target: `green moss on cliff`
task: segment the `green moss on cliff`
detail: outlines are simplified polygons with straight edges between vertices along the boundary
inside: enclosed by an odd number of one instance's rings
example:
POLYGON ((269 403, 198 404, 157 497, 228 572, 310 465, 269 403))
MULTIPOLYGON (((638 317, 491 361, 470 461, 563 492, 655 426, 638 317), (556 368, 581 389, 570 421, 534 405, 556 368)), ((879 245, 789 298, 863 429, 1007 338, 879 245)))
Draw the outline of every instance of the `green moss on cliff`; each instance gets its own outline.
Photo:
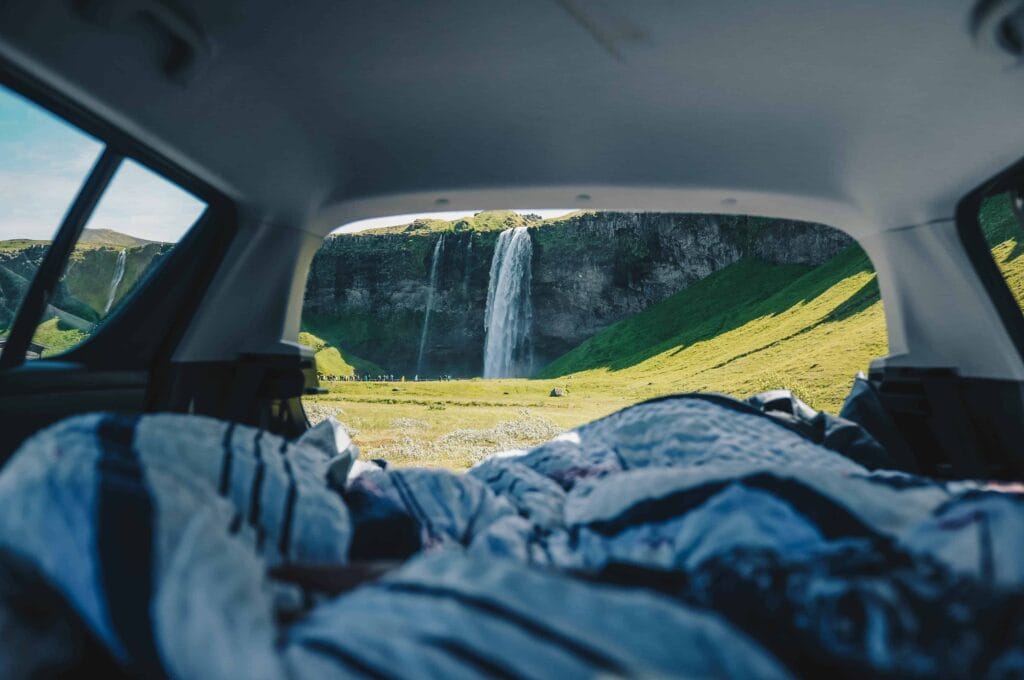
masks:
POLYGON ((474 231, 479 232, 500 231, 511 228, 539 223, 539 220, 529 218, 514 211, 507 210, 503 211, 484 211, 451 221, 436 219, 419 219, 410 223, 378 228, 343 236, 355 237, 364 236, 376 236, 392 234, 402 234, 410 236, 424 236, 447 231, 474 231))
POLYGON ((140 247, 114 248, 103 245, 77 246, 72 253, 68 266, 62 280, 62 301, 57 305, 91 321, 97 321, 103 316, 120 252, 124 250, 126 254, 124 272, 115 295, 115 304, 133 291, 139 282, 172 247, 166 244, 151 243, 140 247))
POLYGON ((527 218, 520 214, 513 211, 487 211, 478 213, 471 218, 460 221, 466 223, 466 227, 475 231, 502 231, 511 228, 530 225, 531 223, 527 218))
POLYGON ((323 374, 341 377, 351 377, 355 372, 353 366, 345 361, 338 349, 330 346, 323 340, 307 332, 300 332, 298 339, 300 343, 312 349, 314 353, 317 371, 323 374))
POLYGON ((780 221, 775 219, 753 216, 731 215, 717 216, 717 222, 725 234, 744 252, 749 252, 757 236, 767 228, 776 227, 780 221))
POLYGON ((350 353, 345 351, 335 344, 307 331, 299 333, 299 342, 309 347, 314 351, 317 369, 320 373, 341 377, 350 377, 356 374, 370 374, 375 375, 383 373, 383 369, 374 363, 360 358, 350 353))
MULTIPOLYGON (((339 254, 377 268, 395 271, 411 277, 428 277, 431 254, 438 237, 436 233, 429 231, 410 234, 385 233, 356 235, 344 234, 329 237, 314 259, 312 267, 312 276, 318 276, 322 274, 318 269, 321 259, 331 260, 339 254)), ((349 273, 344 267, 345 263, 337 262, 341 276, 349 273)))

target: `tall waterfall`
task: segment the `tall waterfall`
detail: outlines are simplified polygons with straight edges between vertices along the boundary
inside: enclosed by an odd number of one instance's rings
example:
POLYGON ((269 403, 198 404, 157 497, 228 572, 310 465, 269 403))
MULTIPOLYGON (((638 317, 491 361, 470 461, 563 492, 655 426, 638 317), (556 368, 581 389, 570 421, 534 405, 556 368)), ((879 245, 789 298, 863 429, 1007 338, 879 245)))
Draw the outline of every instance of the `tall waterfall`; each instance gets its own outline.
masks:
MULTIPOLYGON (((465 299, 470 300, 469 290, 472 272, 472 252, 473 242, 472 233, 466 240, 466 249, 464 254, 463 263, 464 269, 462 287, 462 294, 465 299)), ((468 304, 472 305, 471 300, 468 304)))
POLYGON ((108 314, 115 300, 117 290, 123 278, 125 272, 126 258, 126 249, 122 249, 119 253, 116 263, 113 277, 111 281, 107 302, 104 310, 104 314, 108 314))
POLYGON ((527 227, 518 227, 504 231, 499 235, 491 265, 485 316, 484 378, 514 377, 527 375, 532 367, 532 306, 530 298, 531 280, 532 243, 527 227))
POLYGON ((432 309, 435 292, 437 287, 439 272, 439 262, 443 254, 444 246, 444 234, 440 234, 433 251, 431 267, 430 271, 429 288, 419 346, 416 369, 417 374, 422 373, 423 367, 423 357, 428 336, 429 323, 432 309))

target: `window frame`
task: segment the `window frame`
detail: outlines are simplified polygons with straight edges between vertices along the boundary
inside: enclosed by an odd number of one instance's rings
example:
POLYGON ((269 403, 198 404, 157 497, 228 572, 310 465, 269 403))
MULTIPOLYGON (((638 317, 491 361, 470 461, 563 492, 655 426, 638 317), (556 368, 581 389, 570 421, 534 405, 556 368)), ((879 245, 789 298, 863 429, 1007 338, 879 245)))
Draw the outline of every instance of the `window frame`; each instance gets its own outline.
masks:
MULTIPOLYGON (((191 194, 204 203, 206 207, 171 252, 171 256, 179 249, 194 251, 205 245, 204 260, 196 268, 200 276, 194 291, 181 302, 193 311, 235 233, 237 225, 235 205, 227 196, 128 134, 6 60, 0 57, 0 85, 97 140, 102 146, 96 161, 84 179, 60 224, 54 225, 56 233, 44 258, 44 263, 34 275, 25 299, 20 302, 7 344, 0 358, 0 373, 26 364, 28 344, 24 342, 25 327, 32 327, 27 332, 29 341, 40 319, 25 318, 24 313, 35 313, 24 304, 32 294, 55 286, 65 271, 67 261, 84 228, 117 171, 126 160, 132 160, 166 181, 191 194), (200 230, 217 233, 196 234, 200 230)), ((155 275, 143 280, 113 315, 91 336, 61 355, 33 361, 86 359, 107 354, 99 350, 104 338, 115 334, 115 318, 121 316, 153 281, 167 278, 155 275)), ((181 256, 168 258, 159 269, 183 269, 185 264, 181 256)), ((176 328, 163 342, 164 347, 180 338, 183 324, 170 322, 176 328)))
MULTIPOLYGON (((1024 362, 1024 312, 1018 304, 1003 275, 993 257, 979 220, 980 209, 984 200, 989 197, 1024 185, 1024 158, 973 189, 958 202, 955 212, 955 223, 960 240, 975 271, 996 309, 1002 323, 1018 351, 1020 358, 1024 362)), ((1024 239, 1024 225, 1020 236, 1024 239)))
POLYGON ((0 370, 17 366, 25 362, 32 338, 67 266, 72 251, 80 238, 85 226, 123 161, 124 157, 106 146, 101 152, 72 201, 38 268, 35 272, 24 297, 20 302, 3 352, 0 356, 0 370))

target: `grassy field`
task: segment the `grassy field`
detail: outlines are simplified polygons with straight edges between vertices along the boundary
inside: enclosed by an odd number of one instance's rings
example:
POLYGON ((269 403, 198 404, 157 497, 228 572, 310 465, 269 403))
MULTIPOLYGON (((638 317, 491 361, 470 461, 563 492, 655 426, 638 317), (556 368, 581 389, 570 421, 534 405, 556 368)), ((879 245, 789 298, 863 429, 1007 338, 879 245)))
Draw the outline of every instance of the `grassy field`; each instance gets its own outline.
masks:
MULTIPOLYGON (((468 467, 494 451, 527 447, 544 441, 556 434, 652 396, 691 391, 717 391, 742 398, 767 389, 789 388, 816 409, 838 411, 856 372, 866 370, 871 359, 887 354, 885 323, 875 274, 865 254, 854 245, 820 267, 782 266, 747 259, 718 272, 642 312, 608 328, 543 369, 539 378, 516 380, 471 380, 412 383, 330 383, 330 394, 306 400, 307 410, 314 422, 333 414, 350 428, 364 458, 382 458, 399 465, 468 467), (554 387, 567 389, 566 397, 549 397, 554 387)), ((986 203, 981 218, 995 258, 1018 299, 1024 304, 1024 251, 1007 201, 1002 196, 986 203)))
POLYGON ((630 397, 621 394, 569 392, 565 397, 549 397, 552 387, 566 385, 565 380, 473 380, 373 383, 360 382, 328 383, 329 394, 305 400, 307 413, 314 422, 332 414, 347 426, 360 448, 362 458, 382 458, 399 465, 439 466, 465 469, 495 451, 525 447, 545 441, 565 430, 606 414, 631 403, 630 397))
POLYGON ((88 334, 80 330, 64 326, 56 316, 42 322, 37 328, 32 340, 45 346, 42 356, 49 357, 58 355, 70 349, 87 338, 88 334))

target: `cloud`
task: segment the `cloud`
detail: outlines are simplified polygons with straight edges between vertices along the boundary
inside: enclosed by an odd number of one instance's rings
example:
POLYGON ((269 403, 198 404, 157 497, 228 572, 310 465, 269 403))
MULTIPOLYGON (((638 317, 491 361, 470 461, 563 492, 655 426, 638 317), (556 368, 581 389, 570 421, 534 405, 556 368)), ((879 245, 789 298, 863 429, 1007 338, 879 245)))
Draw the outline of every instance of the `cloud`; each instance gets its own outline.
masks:
MULTIPOLYGON (((102 149, 102 143, 30 102, 0 88, 0 239, 25 238, 47 240, 52 238, 102 149)), ((150 240, 177 241, 194 222, 205 206, 199 200, 133 161, 124 161, 102 198, 87 227, 112 229, 150 240)))
POLYGON ((144 239, 171 242, 177 242, 193 224, 206 207, 204 203, 175 185, 133 161, 124 161, 89 221, 86 228, 102 228, 111 229, 144 239))
POLYGON ((0 239, 25 238, 48 240, 52 239, 81 184, 81 179, 64 175, 0 170, 0 239))
MULTIPOLYGON (((90 228, 108 228, 144 239, 175 242, 191 227, 206 206, 198 199, 132 161, 124 161, 85 227, 90 228)), ((0 239, 25 238, 51 240, 85 178, 71 173, 52 174, 40 172, 0 170, 0 239)))

